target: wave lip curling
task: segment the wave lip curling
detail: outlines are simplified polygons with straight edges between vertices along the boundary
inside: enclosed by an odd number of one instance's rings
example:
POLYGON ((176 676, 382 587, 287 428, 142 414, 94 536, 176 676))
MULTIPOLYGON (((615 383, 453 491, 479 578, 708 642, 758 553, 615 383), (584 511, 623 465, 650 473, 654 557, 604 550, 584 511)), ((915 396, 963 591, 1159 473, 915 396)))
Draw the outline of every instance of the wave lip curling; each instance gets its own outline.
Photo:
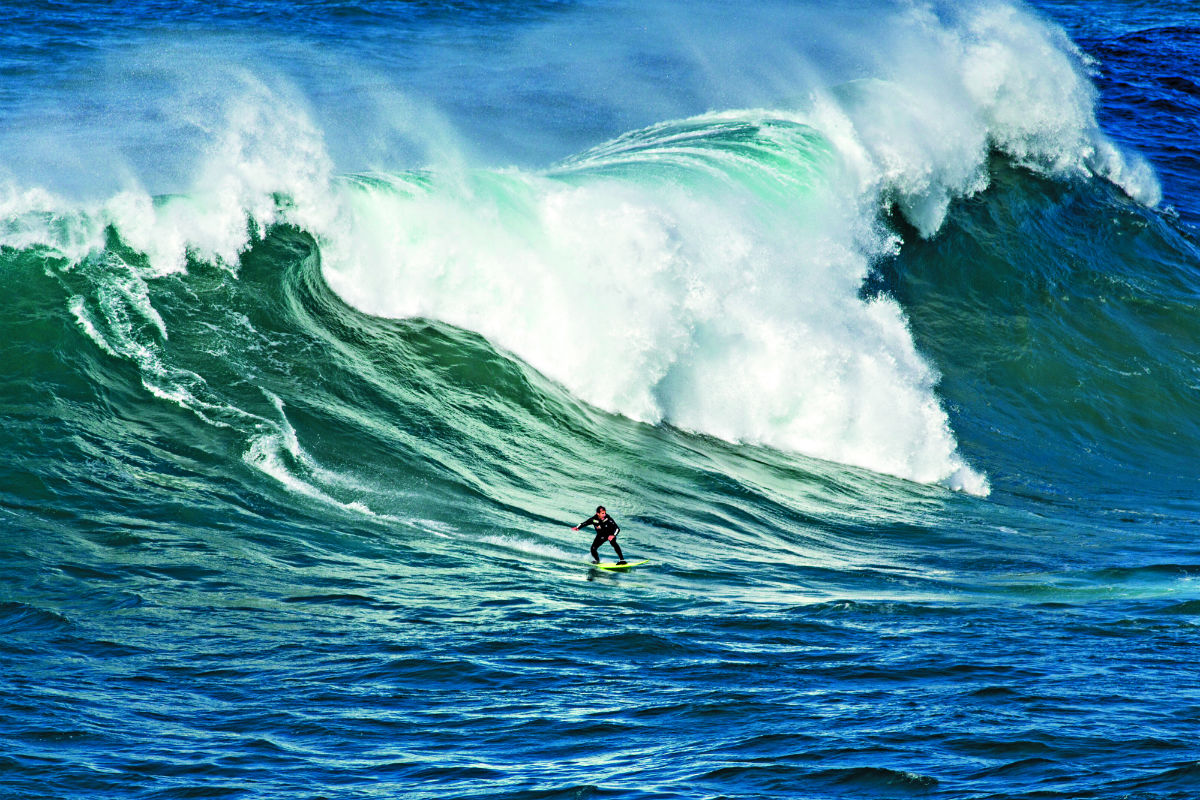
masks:
MULTIPOLYGON (((305 107, 273 82, 247 78, 237 85, 196 187, 184 195, 155 198, 134 189, 82 210, 43 193, 10 191, 4 239, 15 246, 50 243, 76 260, 102 244, 109 226, 148 259, 150 275, 180 271, 191 257, 229 264, 272 223, 294 224, 318 237, 326 280, 347 302, 368 313, 395 318, 430 317, 478 332, 598 407, 650 423, 665 422, 732 441, 758 443, 978 494, 988 493, 988 479, 963 460, 936 391, 938 372, 917 352, 902 308, 891 297, 864 297, 860 289, 872 266, 902 245, 891 222, 898 214, 924 237, 936 236, 952 201, 987 189, 989 159, 995 155, 1056 178, 1110 179, 1142 203, 1157 203, 1158 187, 1145 162, 1118 151, 1098 130, 1094 91, 1079 53, 1062 33, 1021 8, 1003 3, 880 5, 871 24, 823 49, 857 46, 872 36, 867 73, 832 82, 821 70, 797 69, 793 94, 807 99, 767 109, 713 112, 633 131, 548 169, 436 169, 337 178, 322 128, 305 107)), ((805 63, 804 40, 788 40, 796 63, 805 63)))

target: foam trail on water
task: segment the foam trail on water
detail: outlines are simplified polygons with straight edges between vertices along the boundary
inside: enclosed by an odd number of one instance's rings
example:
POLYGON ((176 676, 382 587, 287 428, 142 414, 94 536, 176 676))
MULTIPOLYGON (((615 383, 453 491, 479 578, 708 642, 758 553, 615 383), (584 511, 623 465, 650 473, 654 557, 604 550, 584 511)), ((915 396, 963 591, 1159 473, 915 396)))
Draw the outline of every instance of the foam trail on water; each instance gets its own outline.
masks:
POLYGON ((543 559, 572 563, 581 561, 579 554, 570 552, 555 546, 507 535, 491 535, 481 537, 479 541, 507 550, 543 559))

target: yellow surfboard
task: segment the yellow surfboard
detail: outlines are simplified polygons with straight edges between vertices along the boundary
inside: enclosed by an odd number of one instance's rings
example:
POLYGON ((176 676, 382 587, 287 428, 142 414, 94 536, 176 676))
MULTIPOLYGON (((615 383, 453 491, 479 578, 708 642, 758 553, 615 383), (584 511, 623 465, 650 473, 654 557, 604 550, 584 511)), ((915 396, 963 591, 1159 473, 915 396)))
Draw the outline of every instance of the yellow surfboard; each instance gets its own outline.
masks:
POLYGON ((594 568, 608 570, 625 570, 637 566, 649 563, 648 559, 639 561, 631 561, 626 563, 620 564, 613 562, 604 562, 589 564, 594 568))

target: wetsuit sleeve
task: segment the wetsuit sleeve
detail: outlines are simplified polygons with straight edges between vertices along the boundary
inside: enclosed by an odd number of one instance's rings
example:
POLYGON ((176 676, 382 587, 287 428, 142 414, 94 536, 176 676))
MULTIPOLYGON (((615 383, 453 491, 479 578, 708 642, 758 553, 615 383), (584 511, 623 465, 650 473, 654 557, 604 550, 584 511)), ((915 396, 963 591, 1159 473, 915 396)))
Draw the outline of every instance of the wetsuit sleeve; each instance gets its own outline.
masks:
POLYGON ((592 524, 596 521, 596 516, 594 515, 583 522, 576 527, 582 528, 592 524))

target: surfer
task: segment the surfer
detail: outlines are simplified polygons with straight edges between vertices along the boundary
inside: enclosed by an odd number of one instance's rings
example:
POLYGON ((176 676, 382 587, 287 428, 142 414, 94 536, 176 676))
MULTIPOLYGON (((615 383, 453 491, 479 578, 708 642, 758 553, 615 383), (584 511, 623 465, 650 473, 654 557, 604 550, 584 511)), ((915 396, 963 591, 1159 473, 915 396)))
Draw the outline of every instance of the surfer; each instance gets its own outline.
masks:
POLYGON ((614 519, 607 514, 606 509, 602 506, 598 506, 595 514, 587 520, 572 528, 573 532, 592 524, 597 532, 590 549, 593 563, 599 563, 598 547, 606 540, 611 544, 617 555, 619 564, 626 564, 621 549, 615 539, 620 530, 614 519))

